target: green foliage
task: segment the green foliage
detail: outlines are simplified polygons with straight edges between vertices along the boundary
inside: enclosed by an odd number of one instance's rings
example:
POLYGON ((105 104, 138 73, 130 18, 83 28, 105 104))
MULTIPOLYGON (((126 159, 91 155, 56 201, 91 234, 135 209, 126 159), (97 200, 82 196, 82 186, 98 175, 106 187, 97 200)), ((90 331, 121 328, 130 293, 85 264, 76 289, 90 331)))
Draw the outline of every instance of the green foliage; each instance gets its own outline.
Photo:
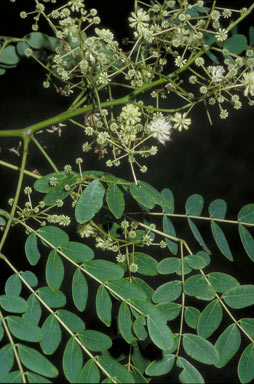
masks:
MULTIPOLYGON (((72 1, 55 11, 36 1, 33 30, 22 38, 0 37, 0 76, 29 57, 46 69, 45 89, 52 83, 58 93, 71 99, 66 111, 49 119, 22 129, 0 130, 0 137, 18 137, 23 140, 23 156, 19 167, 0 160, 0 164, 19 171, 19 178, 14 198, 9 200, 10 212, 0 209, 0 227, 3 232, 0 247, 1 253, 8 236, 17 227, 22 228, 25 237, 24 248, 14 255, 0 254, 0 261, 10 268, 11 273, 3 284, 0 301, 0 382, 50 382, 55 379, 73 383, 153 383, 153 377, 165 375, 169 383, 177 372, 180 383, 203 383, 207 366, 216 369, 224 368, 234 356, 237 360, 237 375, 242 384, 254 381, 254 318, 242 316, 242 308, 252 309, 254 302, 254 285, 243 282, 241 277, 216 270, 216 261, 233 264, 239 258, 231 244, 232 237, 237 235, 248 261, 254 262, 254 203, 248 204, 241 208, 236 218, 227 219, 227 204, 222 198, 208 202, 199 194, 189 195, 179 214, 175 209, 175 197, 171 189, 158 190, 148 182, 139 179, 136 167, 146 173, 145 159, 171 140, 172 130, 185 131, 191 123, 190 113, 197 103, 217 104, 222 119, 227 117, 226 102, 238 110, 241 106, 239 90, 251 105, 254 94, 253 65, 254 27, 249 27, 249 37, 238 33, 237 25, 254 10, 254 5, 240 13, 218 7, 214 0, 212 8, 203 6, 203 2, 158 2, 151 0, 149 5, 137 0, 128 21, 134 35, 120 47, 109 30, 97 26, 99 20, 95 10, 86 10, 82 1, 72 1), (132 175, 131 180, 126 180, 108 172, 82 169, 83 158, 77 157, 74 166, 66 165, 62 171, 36 138, 36 133, 47 131, 61 136, 62 126, 82 128, 88 141, 82 144, 82 152, 97 154, 100 161, 106 158, 107 167, 120 166, 122 160, 127 159, 132 175), (43 176, 29 170, 27 159, 32 151, 31 140, 53 169, 43 176), (25 187, 22 201, 22 185, 25 175, 36 178, 32 188, 25 187), (38 24, 41 18, 50 26, 50 35, 40 32, 38 24), (149 348, 158 351, 156 358, 149 352, 149 348), (231 225, 232 234, 225 231, 226 225, 231 225), (192 86, 191 91, 186 85, 186 78, 192 86), (152 145, 157 139, 159 147, 152 145), (19 271, 20 259, 23 266, 19 271)), ((27 14, 21 11, 21 17, 26 18, 27 14)))

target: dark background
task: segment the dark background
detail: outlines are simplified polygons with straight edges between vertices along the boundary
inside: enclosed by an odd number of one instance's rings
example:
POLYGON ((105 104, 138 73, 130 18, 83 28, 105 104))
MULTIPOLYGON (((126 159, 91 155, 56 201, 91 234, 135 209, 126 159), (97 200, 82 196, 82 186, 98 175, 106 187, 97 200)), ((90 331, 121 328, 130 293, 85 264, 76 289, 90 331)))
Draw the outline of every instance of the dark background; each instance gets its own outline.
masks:
MULTIPOLYGON (((253 148, 254 136, 253 127, 254 109, 245 104, 239 112, 229 108, 230 116, 225 120, 218 119, 218 109, 210 110, 214 125, 209 125, 205 109, 201 106, 196 107, 192 114, 192 124, 189 130, 181 133, 174 132, 172 141, 166 147, 160 146, 158 154, 148 160, 149 171, 144 175, 140 173, 139 178, 148 182, 158 189, 170 188, 175 194, 176 213, 184 213, 184 204, 187 197, 194 193, 200 193, 205 199, 205 215, 209 203, 216 198, 226 199, 228 206, 227 218, 234 219, 242 206, 248 203, 254 202, 254 183, 253 148)), ((25 60, 15 69, 8 70, 5 75, 0 77, 0 129, 16 129, 38 122, 62 112, 69 106, 70 99, 59 96, 53 88, 46 90, 41 86, 45 78, 40 67, 25 60)), ((237 228, 224 227, 236 262, 232 263, 221 255, 211 237, 209 226, 201 225, 203 236, 213 251, 212 263, 208 271, 221 271, 232 274, 243 284, 253 284, 253 264, 246 255, 238 239, 237 228)), ((47 146, 48 153, 57 159, 57 165, 60 169, 66 164, 74 164, 75 158, 82 155, 81 146, 86 139, 79 134, 78 128, 68 126, 63 130, 62 137, 48 133, 40 139, 42 144, 47 146)), ((131 32, 127 28, 126 16, 132 8, 133 1, 122 2, 92 0, 86 1, 87 5, 98 9, 104 26, 111 27, 120 40, 131 32)), ((30 32, 29 22, 21 20, 18 16, 19 12, 24 9, 19 3, 15 4, 6 1, 5 12, 0 12, 0 34, 20 37, 30 32), (5 23, 8 17, 11 22, 5 23)), ((237 354, 228 367, 218 370, 200 365, 200 370, 207 382, 237 382, 236 367, 240 355, 237 354)), ((23 231, 17 229, 11 232, 3 252, 11 257, 18 268, 24 268, 23 231)), ((13 195, 18 175, 13 171, 1 166, 0 171, 1 188, 0 207, 9 210, 7 202, 13 195)), ((18 146, 19 139, 0 139, 0 155, 2 160, 19 165, 20 159, 8 149, 18 146)), ((47 163, 31 145, 28 161, 28 170, 38 169, 42 175, 50 172, 47 163)), ((105 169, 103 161, 98 161, 97 157, 88 155, 84 162, 85 169, 105 169)), ((177 227, 184 238, 193 239, 188 229, 179 220, 177 227)), ((128 179, 132 179, 128 165, 120 170, 115 169, 117 174, 128 179)), ((237 318, 253 316, 253 310, 249 308, 236 313, 237 318)), ((164 378, 160 378, 158 382, 178 381, 177 376, 170 375, 164 378)), ((239 31, 246 32, 251 22, 250 18, 239 31)), ((0 269, 3 285, 5 280, 3 276, 7 271, 1 263, 0 269)), ((230 323, 224 314, 224 328, 230 323)), ((217 332, 210 341, 214 342, 221 332, 217 332)), ((31 185, 31 180, 27 177, 24 185, 31 185)), ((192 242, 193 251, 198 250, 197 244, 192 242)), ((241 2, 241 6, 248 6, 251 2, 241 2)), ((221 6, 230 2, 218 1, 221 6)), ((243 346, 247 345, 244 338, 243 346)), ((206 305, 205 301, 200 305, 206 305)))

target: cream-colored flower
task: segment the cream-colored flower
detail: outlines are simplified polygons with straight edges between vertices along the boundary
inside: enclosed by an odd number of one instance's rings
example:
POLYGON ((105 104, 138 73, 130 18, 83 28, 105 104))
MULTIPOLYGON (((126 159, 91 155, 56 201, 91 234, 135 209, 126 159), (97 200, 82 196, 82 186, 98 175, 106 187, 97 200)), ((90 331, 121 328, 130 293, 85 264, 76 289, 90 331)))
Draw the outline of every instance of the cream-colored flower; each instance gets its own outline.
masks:
POLYGON ((244 91, 244 95, 247 96, 248 96, 249 93, 252 96, 254 96, 254 71, 248 73, 245 73, 243 76, 243 82, 242 82, 246 87, 244 91))
POLYGON ((171 120, 172 120, 174 124, 173 123, 173 128, 178 130, 180 133, 183 129, 187 130, 188 129, 190 124, 191 124, 191 120, 190 118, 186 118, 186 114, 182 114, 178 112, 176 112, 174 116, 171 120))
POLYGON ((161 144, 165 145, 166 141, 170 141, 171 140, 170 135, 171 137, 172 127, 169 121, 166 119, 162 117, 163 118, 158 118, 153 120, 148 124, 147 128, 154 138, 156 138, 161 144))

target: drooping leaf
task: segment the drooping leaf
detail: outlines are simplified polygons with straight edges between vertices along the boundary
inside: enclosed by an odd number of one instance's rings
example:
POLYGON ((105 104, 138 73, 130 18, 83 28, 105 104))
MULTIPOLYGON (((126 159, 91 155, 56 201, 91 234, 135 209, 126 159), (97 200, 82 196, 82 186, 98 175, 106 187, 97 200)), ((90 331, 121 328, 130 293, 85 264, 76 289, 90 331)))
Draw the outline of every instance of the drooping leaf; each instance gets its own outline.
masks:
POLYGON ((87 348, 92 351, 104 351, 108 349, 112 346, 112 342, 110 337, 107 335, 101 332, 93 330, 85 330, 79 333, 78 332, 78 336, 83 345, 87 348))
POLYGON ((69 383, 77 383, 82 368, 83 362, 83 357, 81 348, 77 342, 76 341, 74 337, 71 337, 68 341, 65 348, 63 356, 63 366, 64 374, 69 383))
POLYGON ((21 272, 22 277, 24 278, 31 287, 36 287, 38 285, 38 281, 37 277, 33 272, 29 271, 23 271, 25 272, 21 272))
POLYGON ((96 311, 99 318, 106 326, 110 326, 111 325, 111 321, 112 303, 109 293, 103 285, 100 285, 97 291, 96 298, 96 311))
POLYGON ((173 335, 169 327, 163 322, 159 321, 159 319, 154 319, 154 317, 148 316, 147 319, 147 326, 149 335, 154 344, 159 348, 163 350, 167 350, 171 348, 173 344, 173 335))
POLYGON ((100 383, 100 372, 97 366, 93 360, 94 359, 89 359, 84 366, 81 371, 78 379, 78 383, 88 384, 99 383, 100 383))
POLYGON ((106 201, 110 210, 114 216, 118 219, 122 217, 124 211, 125 205, 124 196, 121 190, 117 185, 118 184, 110 184, 108 187, 106 195, 106 201))
POLYGON ((178 357, 177 360, 177 365, 179 368, 183 368, 183 371, 180 373, 179 378, 181 383, 187 384, 191 384, 195 383, 200 384, 204 384, 205 382, 203 378, 196 368, 189 362, 185 359, 181 357, 178 357))
POLYGON ((76 270, 73 276, 72 283, 72 293, 73 301, 77 309, 81 312, 85 310, 87 302, 88 294, 88 287, 86 279, 84 275, 81 271, 80 269, 76 269, 76 270))
POLYGON ((157 275, 157 271, 156 267, 157 265, 157 261, 152 257, 144 253, 139 252, 135 252, 134 254, 134 258, 135 262, 138 266, 138 273, 144 275, 149 276, 153 276, 157 275))
POLYGON ((188 326, 194 329, 196 329, 198 321, 200 315, 200 311, 197 308, 189 306, 185 308, 184 315, 185 322, 186 322, 188 326))
POLYGON ((48 226, 44 227, 41 227, 38 231, 39 235, 42 237, 42 241, 48 245, 48 243, 49 243, 55 247, 57 247, 61 244, 67 242, 69 239, 69 237, 66 232, 59 228, 54 226, 48 226))
POLYGON ((254 378, 254 347, 253 342, 246 347, 241 356, 238 365, 237 372, 238 370, 238 375, 240 380, 243 384, 251 382, 254 378))
POLYGON ((26 301, 22 298, 18 296, 14 295, 0 295, 0 305, 4 310, 8 312, 19 313, 24 313, 27 309, 27 305, 26 301))
POLYGON ((34 342, 38 342, 42 340, 43 335, 41 329, 31 321, 31 320, 24 317, 12 316, 8 316, 7 319, 8 326, 12 334, 17 338, 25 341, 34 342))
POLYGON ((243 286, 238 286, 230 289, 224 292, 222 296, 223 299, 226 303, 228 305, 232 308, 237 309, 244 308, 250 306, 254 304, 254 285, 241 285, 243 286))
POLYGON ((45 320, 42 326, 43 337, 40 344, 43 352, 44 354, 49 355, 53 354, 57 349, 61 341, 62 337, 62 332, 58 322, 53 314, 50 314, 45 320))
POLYGON ((66 298, 64 294, 60 291, 52 291, 50 288, 46 287, 43 287, 39 288, 38 292, 40 296, 46 303, 46 304, 52 308, 59 308, 65 306, 66 302, 66 298))
POLYGON ((36 265, 38 262, 41 256, 37 245, 37 237, 35 233, 31 233, 26 240, 25 245, 25 252, 28 262, 32 265, 36 265))
POLYGON ((183 347, 186 353, 191 357, 196 360, 205 364, 211 365, 215 365, 218 361, 219 359, 219 355, 216 349, 209 341, 202 337, 194 334, 185 333, 183 336, 183 347))
POLYGON ((92 249, 85 244, 77 242, 67 242, 62 244, 61 244, 59 248, 62 252, 72 260, 77 263, 82 263, 93 259, 94 257, 94 253, 92 249))
POLYGON ((143 290, 139 288, 134 284, 126 280, 117 280, 115 281, 110 281, 106 284, 109 288, 113 289, 114 292, 118 294, 123 298, 127 300, 133 298, 144 300, 146 299, 146 295, 143 290))
POLYGON ((161 193, 164 199, 165 203, 162 207, 163 212, 171 214, 172 213, 174 213, 174 198, 173 194, 171 190, 167 188, 166 188, 162 190, 161 193))
POLYGON ((83 320, 78 316, 74 313, 64 309, 61 309, 57 311, 57 313, 59 317, 68 327, 74 333, 82 331, 85 329, 85 324, 83 320))
POLYGON ((120 332, 122 336, 126 341, 126 342, 130 344, 135 340, 134 336, 132 332, 132 322, 131 313, 128 306, 126 302, 122 302, 120 306, 118 317, 118 325, 120 332))
POLYGON ((0 378, 2 378, 6 375, 7 375, 10 370, 12 369, 14 362, 14 356, 13 349, 11 345, 12 344, 8 344, 6 345, 0 349, 0 363, 1 361, 0 368, 0 378))
POLYGON ((187 220, 191 230, 195 238, 198 242, 200 245, 206 252, 211 253, 205 242, 196 225, 189 217, 188 220, 187 220))
POLYGON ((223 47, 229 51, 231 53, 238 55, 240 54, 248 48, 248 42, 246 36, 242 34, 236 34, 226 40, 223 47))
POLYGON ((204 310, 202 311, 197 324, 197 331, 198 335, 207 338, 213 334, 219 326, 222 320, 222 316, 223 314, 221 306, 219 301, 218 300, 214 300, 206 306, 204 310))
POLYGON ((190 216, 200 216, 202 212, 204 203, 204 200, 202 196, 198 194, 194 194, 190 196, 189 196, 186 202, 185 206, 186 214, 190 216))
POLYGON ((159 376, 167 374, 173 367, 175 359, 175 355, 171 354, 167 354, 169 355, 164 355, 162 359, 160 360, 155 360, 150 363, 146 369, 146 374, 150 376, 159 376))
POLYGON ((181 309, 181 305, 176 303, 168 302, 162 302, 164 303, 160 303, 156 306, 164 317, 168 321, 175 319, 179 314, 181 309))
POLYGON ((38 325, 41 315, 42 312, 40 304, 36 297, 32 294, 31 294, 28 299, 27 302, 27 308, 25 312, 22 316, 27 319, 30 319, 34 324, 38 325))
POLYGON ((227 204, 224 200, 220 199, 215 199, 217 200, 212 201, 209 206, 209 213, 211 217, 219 219, 224 219, 226 214, 227 208, 227 204))
POLYGON ((252 235, 247 228, 240 224, 239 227, 239 232, 242 243, 247 254, 252 261, 254 261, 254 240, 252 235))
POLYGON ((61 287, 64 276, 64 266, 61 258, 55 249, 53 249, 50 253, 47 260, 46 267, 46 280, 49 287, 53 290, 57 290, 61 287))
POLYGON ((221 252, 228 260, 233 261, 233 256, 230 248, 226 238, 222 230, 218 224, 216 222, 212 221, 211 224, 211 228, 214 239, 217 245, 221 252))
POLYGON ((175 273, 181 266, 181 260, 180 258, 170 257, 164 259, 157 264, 157 271, 161 274, 168 274, 175 273))
POLYGON ((81 224, 88 221, 92 219, 97 212, 101 209, 105 192, 105 190, 103 186, 99 180, 93 180, 86 188, 81 195, 75 208, 75 217, 77 222, 81 224))
MULTIPOLYGON (((163 219, 163 231, 168 235, 174 238, 176 235, 175 229, 170 219, 166 216, 164 216, 163 219)), ((178 250, 178 246, 177 242, 165 237, 165 240, 170 251, 171 252, 175 255, 177 254, 178 250)))
POLYGON ((19 276, 16 274, 12 274, 7 280, 5 284, 5 293, 8 295, 14 295, 19 296, 20 293, 22 289, 22 285, 19 276))
POLYGON ((24 345, 18 344, 17 346, 21 362, 25 365, 24 366, 33 371, 47 377, 55 377, 58 375, 58 371, 56 367, 44 356, 39 352, 33 348, 24 345))
POLYGON ((134 379, 130 372, 122 365, 117 361, 106 354, 101 354, 103 355, 98 355, 97 358, 98 361, 110 375, 112 377, 116 378, 118 382, 123 383, 135 383, 134 379))
POLYGON ((221 368, 225 366, 237 352, 240 346, 241 342, 241 335, 236 324, 231 324, 231 325, 227 327, 219 337, 215 343, 215 347, 219 353, 220 358, 216 364, 216 368, 221 368))
POLYGON ((248 204, 241 208, 241 209, 238 214, 238 221, 242 223, 247 223, 254 224, 254 204, 248 204))
POLYGON ((212 272, 207 275, 209 281, 213 287, 216 291, 216 292, 223 293, 228 290, 234 287, 239 286, 239 283, 234 277, 224 273, 220 272, 212 272))
POLYGON ((167 283, 163 284, 156 289, 152 298, 155 303, 161 303, 165 302, 174 301, 181 295, 182 289, 182 285, 181 281, 177 280, 174 280, 167 283))
POLYGON ((119 265, 109 261, 96 259, 97 260, 92 260, 84 263, 84 267, 86 271, 94 276, 100 280, 100 281, 105 282, 109 280, 118 280, 122 278, 124 274, 124 272, 123 268, 119 265))

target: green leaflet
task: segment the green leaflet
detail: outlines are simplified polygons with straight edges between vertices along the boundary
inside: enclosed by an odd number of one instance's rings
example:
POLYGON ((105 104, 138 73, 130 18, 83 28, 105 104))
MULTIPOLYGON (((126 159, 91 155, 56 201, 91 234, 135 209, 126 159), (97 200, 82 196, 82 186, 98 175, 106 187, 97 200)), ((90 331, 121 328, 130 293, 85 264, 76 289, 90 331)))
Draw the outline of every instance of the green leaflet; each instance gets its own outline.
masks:
POLYGON ((244 318, 239 321, 239 322, 242 327, 249 335, 249 336, 253 338, 254 336, 254 318, 244 318))
POLYGON ((57 311, 57 313, 59 317, 68 327, 74 333, 82 331, 85 329, 85 324, 83 320, 78 316, 76 314, 64 309, 61 309, 57 311))
POLYGON ((64 276, 64 266, 61 257, 60 257, 55 249, 53 249, 50 253, 47 260, 46 267, 46 280, 49 287, 53 290, 57 290, 61 287, 64 276))
POLYGON ((241 209, 238 214, 238 221, 242 222, 243 223, 247 223, 254 224, 254 204, 248 204, 241 208, 241 209))
POLYGON ((157 306, 156 306, 164 317, 168 321, 175 319, 179 314, 181 310, 181 305, 176 303, 168 302, 164 302, 157 304, 157 306))
POLYGON ((197 254, 198 255, 191 255, 187 256, 184 258, 187 263, 188 266, 193 269, 202 269, 206 267, 209 263, 205 258, 197 254))
POLYGON ((72 283, 72 293, 73 301, 77 309, 81 312, 85 310, 87 302, 88 294, 88 287, 86 279, 84 275, 80 269, 76 269, 76 270, 73 276, 72 283))
POLYGON ((19 313, 24 313, 27 309, 27 305, 26 301, 22 298, 18 296, 14 295, 0 295, 0 305, 4 310, 8 312, 19 313))
POLYGON ((107 335, 101 332, 93 330, 85 330, 79 333, 78 332, 78 336, 83 345, 87 348, 92 351, 104 351, 110 348, 111 348, 112 344, 111 338, 107 335))
POLYGON ((224 367, 237 352, 240 346, 241 342, 241 336, 240 332, 238 328, 235 324, 231 324, 231 325, 227 327, 219 337, 215 343, 215 347, 219 353, 220 358, 216 365, 217 368, 221 368, 224 367))
POLYGON ((224 200, 220 199, 215 199, 217 200, 212 201, 209 206, 209 213, 211 217, 219 219, 224 219, 226 215, 227 208, 227 204, 224 200))
POLYGON ((41 307, 39 302, 33 294, 31 294, 28 299, 27 302, 27 308, 24 314, 23 315, 24 318, 30 319, 32 320, 34 324, 38 325, 41 315, 42 312, 41 307))
POLYGON ((0 378, 2 378, 7 375, 10 370, 12 369, 14 362, 14 358, 13 349, 11 345, 12 344, 8 344, 6 345, 0 349, 0 363, 1 361, 0 368, 0 378))
POLYGON ((248 46, 248 42, 246 36, 242 34, 234 34, 233 36, 227 39, 223 45, 223 48, 227 49, 229 52, 237 55, 242 53, 243 51, 247 50, 248 46))
POLYGON ((185 333, 183 336, 183 347, 186 353, 191 357, 196 360, 205 364, 211 365, 215 365, 218 361, 219 359, 219 355, 215 347, 208 341, 202 337, 194 334, 185 333))
POLYGON ((75 208, 75 217, 77 222, 81 224, 88 221, 92 219, 97 212, 101 209, 105 192, 105 190, 103 186, 99 180, 93 180, 86 188, 81 195, 75 208))
POLYGON ((161 193, 164 199, 165 203, 162 207, 163 212, 171 214, 172 213, 174 213, 174 198, 173 194, 171 190, 167 188, 166 188, 162 190, 161 193))
POLYGON ((210 300, 214 297, 215 294, 215 290, 213 288, 209 286, 205 279, 203 275, 199 274, 195 274, 185 280, 184 286, 184 290, 186 294, 190 296, 194 296, 206 299, 205 297, 210 300))
POLYGON ((116 360, 105 354, 101 354, 103 355, 98 355, 97 358, 98 361, 111 376, 112 377, 116 378, 118 382, 123 383, 135 383, 134 379, 130 372, 123 366, 118 362, 116 360))
POLYGON ((59 178, 56 186, 50 186, 50 190, 47 193, 43 200, 46 205, 51 205, 55 204, 57 200, 62 200, 66 198, 76 187, 75 185, 71 186, 73 184, 74 184, 78 176, 72 173, 67 175, 63 175, 63 177, 59 178), (70 186, 67 191, 65 188, 66 184, 70 186))
POLYGON ((41 287, 38 291, 39 295, 42 299, 42 300, 46 302, 46 304, 52 308, 56 308, 65 306, 66 302, 66 298, 64 294, 60 291, 52 291, 50 288, 46 287, 41 287))
POLYGON ((25 252, 28 262, 32 265, 36 265, 38 262, 41 256, 37 245, 37 237, 35 233, 31 233, 26 240, 25 245, 25 252))
POLYGON ((153 276, 157 275, 157 271, 156 267, 157 265, 157 261, 152 257, 146 254, 139 252, 135 252, 134 255, 134 260, 135 262, 138 266, 138 273, 144 275, 149 276, 153 276))
POLYGON ((230 289, 224 292, 222 296, 222 297, 226 303, 228 305, 232 308, 237 309, 244 308, 250 306, 254 304, 254 285, 241 285, 243 286, 238 286, 230 289))
POLYGON ((31 287, 36 287, 38 285, 38 281, 37 277, 33 272, 29 271, 23 271, 25 272, 21 272, 22 277, 24 278, 31 287))
POLYGON ((191 230, 194 236, 200 245, 206 252, 211 253, 205 242, 196 225, 189 217, 187 220, 191 230))
POLYGON ((43 335, 41 329, 35 324, 31 320, 24 317, 12 316, 8 316, 7 319, 8 326, 12 334, 17 338, 25 341, 32 342, 38 342, 42 340, 43 335))
POLYGON ((54 226, 45 226, 47 227, 42 227, 38 230, 38 234, 43 238, 41 239, 44 244, 48 245, 48 243, 54 246, 54 247, 58 247, 61 243, 64 243, 68 241, 69 239, 69 237, 66 232, 59 228, 54 226))
POLYGON ((242 384, 243 383, 247 383, 251 382, 254 378, 254 345, 251 343, 246 347, 241 356, 238 364, 238 368, 237 369, 239 378, 242 384))
POLYGON ((144 292, 147 297, 148 302, 149 301, 153 299, 152 298, 154 291, 145 281, 140 278, 136 277, 132 279, 132 283, 135 285, 144 292))
POLYGON ((149 335, 154 344, 159 348, 163 350, 167 350, 171 348, 173 344, 173 335, 169 327, 163 322, 162 322, 158 319, 154 319, 154 317, 150 317, 148 314, 147 319, 147 326, 149 335))
POLYGON ((132 362, 134 366, 138 369, 141 374, 144 374, 145 370, 148 365, 150 361, 145 357, 141 354, 138 343, 134 341, 133 345, 132 362))
POLYGON ((239 228, 239 232, 242 243, 247 254, 252 261, 254 261, 254 241, 253 237, 247 228, 240 224, 238 228, 239 228))
POLYGON ((133 325, 133 329, 135 333, 139 340, 145 340, 147 337, 147 332, 145 328, 146 322, 145 318, 144 316, 140 316, 134 321, 133 325))
POLYGON ((12 274, 7 280, 5 284, 5 293, 8 295, 14 295, 19 296, 19 293, 20 295, 22 289, 22 285, 19 276, 16 274, 12 274))
POLYGON ((4 383, 22 383, 22 379, 21 372, 19 371, 13 371, 11 372, 10 372, 1 379, 1 382, 4 383))
POLYGON ((165 302, 174 301, 181 295, 182 289, 182 284, 180 280, 173 280, 158 287, 155 291, 152 298, 155 303, 161 303, 165 302))
POLYGON ((153 187, 147 183, 140 180, 138 185, 137 185, 133 182, 130 186, 130 192, 132 196, 137 202, 150 209, 155 208, 153 207, 157 204, 163 207, 163 206, 167 205, 167 201, 165 200, 163 195, 162 195, 153 187))
POLYGON ((84 366, 81 371, 78 379, 78 383, 91 384, 100 382, 100 372, 93 360, 94 359, 89 359, 84 366))
POLYGON ((120 188, 115 184, 110 184, 107 189, 106 197, 106 201, 110 210, 114 216, 118 219, 122 217, 125 207, 125 205, 124 196, 120 188))
POLYGON ((64 243, 59 246, 59 249, 74 262, 79 263, 85 262, 93 259, 94 257, 94 251, 89 247, 85 244, 78 242, 74 242, 71 241, 64 243))
MULTIPOLYGON (((163 231, 168 235, 174 237, 176 237, 176 234, 175 229, 171 221, 167 216, 163 216, 163 231)), ((178 246, 177 242, 167 238, 165 238, 165 240, 170 251, 171 252, 175 255, 177 254, 178 250, 178 246)))
POLYGON ((189 307, 191 306, 187 307, 186 306, 184 313, 184 318, 187 325, 191 328, 196 329, 198 321, 200 314, 200 312, 197 308, 193 307, 189 307))
POLYGON ((177 360, 177 365, 179 368, 183 368, 183 371, 180 373, 179 378, 181 383, 189 384, 198 383, 196 384, 201 384, 205 383, 204 379, 203 378, 196 368, 189 362, 185 359, 181 357, 178 357, 177 360))
POLYGON ((96 298, 96 311, 99 318, 106 326, 110 326, 111 325, 111 321, 112 303, 110 296, 106 288, 102 285, 100 285, 97 291, 96 298))
POLYGON ((193 216, 200 216, 202 212, 204 204, 204 200, 202 196, 198 194, 194 194, 190 196, 189 196, 186 202, 185 207, 186 215, 193 216))
POLYGON ((221 252, 225 257, 231 261, 233 261, 233 256, 230 249, 229 245, 225 236, 222 230, 218 224, 216 222, 212 221, 211 224, 211 228, 214 239, 217 245, 221 252))
POLYGON ((216 292, 223 293, 228 290, 234 287, 239 286, 239 282, 233 277, 227 274, 220 272, 212 272, 207 275, 209 281, 213 287, 216 291, 216 292))
POLYGON ((62 332, 60 326, 58 322, 53 314, 50 314, 45 320, 42 326, 43 337, 40 344, 43 352, 44 354, 49 355, 53 354, 57 349, 62 339, 62 332))
POLYGON ((24 366, 33 371, 47 377, 55 377, 59 374, 57 369, 49 360, 36 350, 27 346, 19 344, 17 345, 19 354, 21 361, 24 365, 24 366))
POLYGON ((157 264, 157 271, 161 274, 169 274, 174 273, 181 268, 181 262, 180 258, 170 257, 171 258, 166 258, 161 261, 157 264))
POLYGON ((35 383, 33 384, 40 383, 51 383, 53 382, 48 379, 42 376, 31 372, 27 372, 27 376, 29 384, 30 383, 35 383))
POLYGON ((71 337, 68 341, 65 348, 63 356, 63 368, 66 379, 71 383, 77 383, 81 370, 83 363, 83 357, 81 348, 77 342, 76 342, 75 338, 71 337))
POLYGON ((57 182, 61 182, 62 179, 66 176, 65 172, 61 172, 57 173, 54 172, 42 177, 34 182, 34 189, 39 192, 44 193, 48 193, 52 188, 52 187, 49 182, 49 180, 53 177, 57 179, 57 182))
POLYGON ((215 301, 210 302, 201 313, 197 324, 197 331, 198 335, 207 338, 213 334, 219 326, 222 320, 223 313, 222 310, 221 306, 218 300, 213 300, 215 301))
POLYGON ((169 354, 168 355, 164 355, 162 359, 160 360, 155 360, 150 363, 146 369, 146 374, 150 376, 160 376, 166 374, 171 371, 171 370, 173 367, 175 359, 175 355, 169 354))
POLYGON ((118 317, 118 326, 121 334, 126 341, 126 342, 130 344, 135 340, 134 336, 132 332, 132 322, 131 313, 128 306, 126 302, 122 302, 120 306, 118 317))
POLYGON ((123 298, 127 300, 130 299, 135 299, 146 300, 146 295, 144 291, 136 286, 136 285, 126 280, 117 280, 115 281, 109 281, 107 284, 108 287, 111 288, 114 292, 118 294, 123 298))
POLYGON ((16 50, 14 45, 9 44, 8 46, 4 48, 0 55, 0 64, 4 64, 7 66, 16 66, 18 63, 20 59, 18 55, 16 54, 16 50))
POLYGON ((92 260, 84 263, 84 267, 86 271, 98 279, 103 282, 105 282, 109 280, 119 280, 123 277, 124 273, 124 272, 123 268, 119 265, 109 261, 96 259, 97 260, 92 260))

